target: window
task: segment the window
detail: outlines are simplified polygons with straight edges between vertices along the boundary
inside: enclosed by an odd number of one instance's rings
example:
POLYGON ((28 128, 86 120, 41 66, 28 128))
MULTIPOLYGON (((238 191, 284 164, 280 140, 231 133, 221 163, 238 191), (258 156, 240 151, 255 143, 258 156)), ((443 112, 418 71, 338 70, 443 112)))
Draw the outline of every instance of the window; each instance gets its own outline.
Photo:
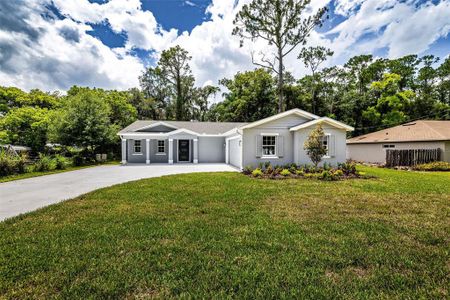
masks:
POLYGON ((158 140, 157 149, 157 153, 160 154, 164 154, 165 152, 165 140, 158 140))
POLYGON ((276 136, 263 136, 262 139, 262 155, 265 156, 275 156, 276 154, 276 136))
POLYGON ((141 144, 141 140, 135 140, 134 143, 134 153, 142 153, 141 144))
POLYGON ((322 144, 323 148, 325 148, 326 152, 325 156, 329 156, 329 149, 330 139, 330 135, 325 135, 324 137, 323 135, 322 144))
POLYGON ((395 145, 391 144, 384 144, 383 147, 383 148, 387 149, 385 148, 395 148, 395 145))

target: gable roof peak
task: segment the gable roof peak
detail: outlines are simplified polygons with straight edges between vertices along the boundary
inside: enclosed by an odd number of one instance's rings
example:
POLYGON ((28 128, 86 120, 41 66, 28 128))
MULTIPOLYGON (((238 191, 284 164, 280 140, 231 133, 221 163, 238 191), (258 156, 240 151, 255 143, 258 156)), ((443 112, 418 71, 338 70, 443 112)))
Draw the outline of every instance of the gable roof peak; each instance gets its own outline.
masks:
POLYGON ((274 121, 287 116, 295 114, 301 116, 310 120, 319 119, 320 117, 311 113, 310 113, 298 108, 295 108, 290 110, 282 112, 272 116, 256 121, 240 127, 240 129, 246 129, 251 128, 270 122, 274 121))

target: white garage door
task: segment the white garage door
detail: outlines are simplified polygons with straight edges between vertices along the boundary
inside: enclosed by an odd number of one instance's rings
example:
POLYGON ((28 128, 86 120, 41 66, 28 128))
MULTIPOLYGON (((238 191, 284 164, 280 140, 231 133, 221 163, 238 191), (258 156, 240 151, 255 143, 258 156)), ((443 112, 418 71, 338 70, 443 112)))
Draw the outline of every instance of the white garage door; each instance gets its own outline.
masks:
POLYGON ((229 163, 234 166, 238 168, 241 168, 242 155, 241 142, 241 138, 237 138, 229 140, 229 163))

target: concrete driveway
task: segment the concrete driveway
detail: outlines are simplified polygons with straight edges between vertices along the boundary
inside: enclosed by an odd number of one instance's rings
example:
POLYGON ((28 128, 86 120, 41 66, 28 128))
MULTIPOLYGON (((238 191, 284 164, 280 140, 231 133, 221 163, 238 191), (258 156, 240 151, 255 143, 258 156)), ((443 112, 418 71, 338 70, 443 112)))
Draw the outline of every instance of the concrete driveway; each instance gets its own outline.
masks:
POLYGON ((178 164, 174 165, 160 164, 153 165, 102 166, 56 174, 14 181, 4 183, 0 183, 0 221, 24 213, 65 200, 70 199, 97 189, 110 186, 117 184, 140 179, 175 174, 199 172, 218 172, 227 171, 236 172, 236 169, 226 164, 178 164))

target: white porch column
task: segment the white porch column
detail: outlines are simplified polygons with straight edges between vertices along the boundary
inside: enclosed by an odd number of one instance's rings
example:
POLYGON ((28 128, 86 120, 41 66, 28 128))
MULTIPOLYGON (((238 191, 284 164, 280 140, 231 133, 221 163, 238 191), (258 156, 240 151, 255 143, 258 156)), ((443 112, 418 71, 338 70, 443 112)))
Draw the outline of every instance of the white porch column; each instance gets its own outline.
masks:
POLYGON ((229 164, 229 139, 226 139, 225 142, 225 163, 228 164, 229 164))
POLYGON ((146 164, 150 164, 150 139, 146 139, 146 164))
POLYGON ((293 151, 294 155, 294 162, 295 164, 299 164, 299 151, 300 142, 299 140, 300 138, 297 130, 296 132, 295 130, 294 135, 293 151))
POLYGON ((169 139, 169 151, 168 162, 169 164, 173 164, 173 139, 169 139))
POLYGON ((122 159, 121 164, 126 164, 127 162, 127 141, 126 139, 122 139, 121 144, 121 151, 122 159))
POLYGON ((193 163, 196 164, 198 163, 198 139, 194 139, 193 142, 193 163))

